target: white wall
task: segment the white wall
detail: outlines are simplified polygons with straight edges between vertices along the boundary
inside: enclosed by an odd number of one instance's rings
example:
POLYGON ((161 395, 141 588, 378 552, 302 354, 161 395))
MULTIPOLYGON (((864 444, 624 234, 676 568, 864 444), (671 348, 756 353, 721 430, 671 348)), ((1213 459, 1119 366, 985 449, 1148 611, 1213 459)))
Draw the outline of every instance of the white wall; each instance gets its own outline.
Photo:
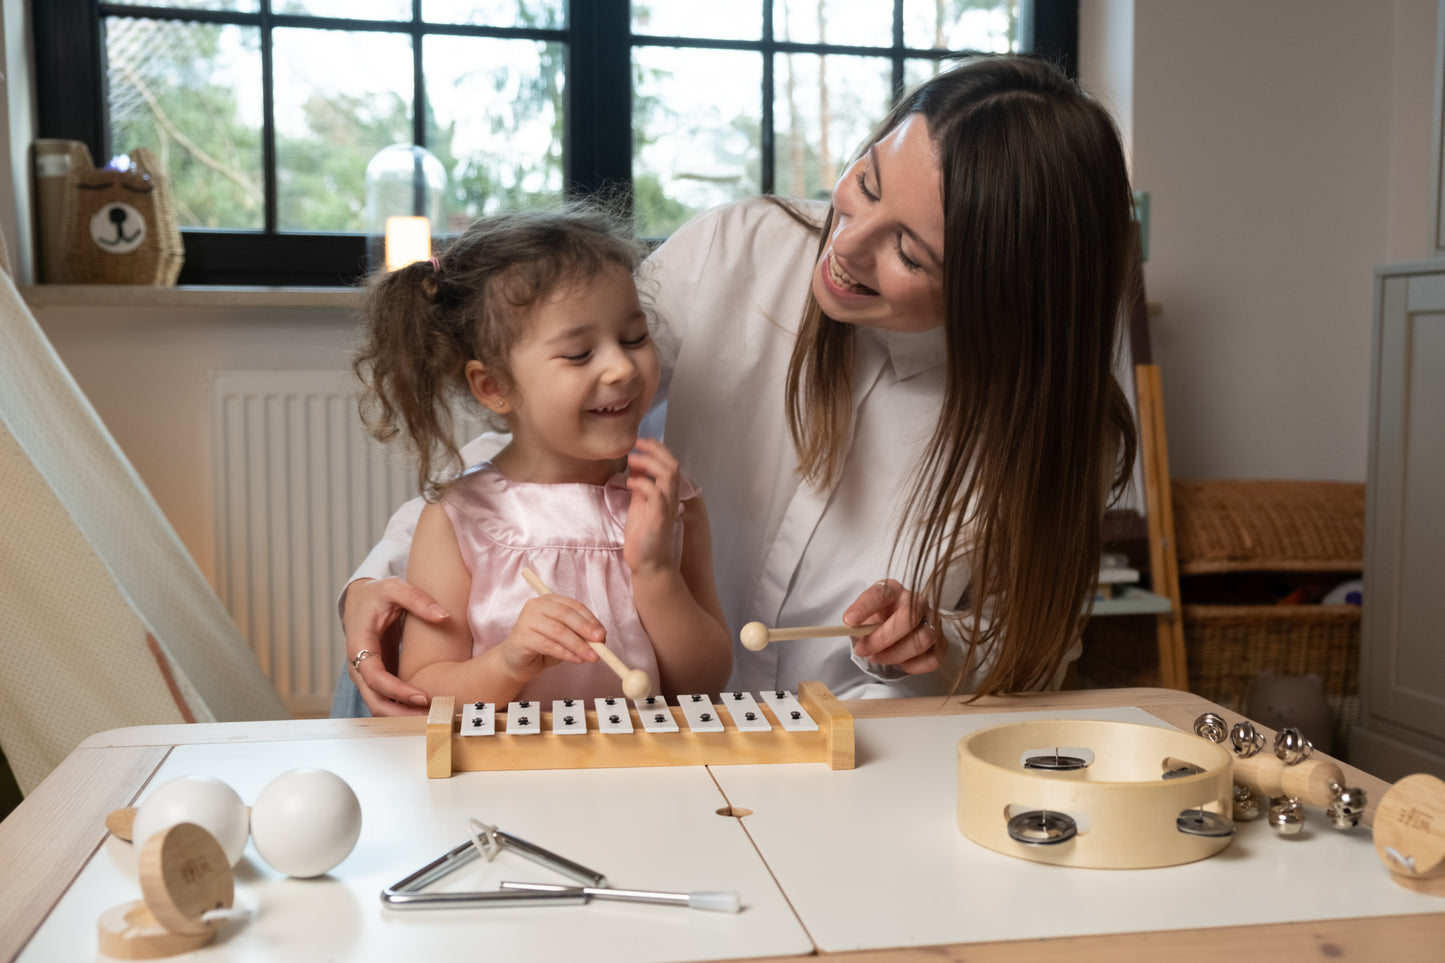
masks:
MULTIPOLYGON (((1436 0, 1082 0, 1084 81, 1098 80, 1126 128, 1137 186, 1151 193, 1152 215, 1148 295, 1164 307, 1153 328, 1155 352, 1164 374, 1172 472, 1178 477, 1364 479, 1372 270, 1380 261, 1428 255, 1429 176, 1436 0)), ((206 378, 212 368, 345 368, 351 337, 350 319, 343 310, 100 309, 53 306, 39 312, 41 322, 206 572, 214 571, 206 378)), ((26 157, 30 132, 13 116, 1 157, 26 157)), ((6 48, 15 49, 16 14, 24 0, 4 0, 6 48)), ((20 92, 6 87, 12 116, 20 92)), ((21 163, 13 175, 22 187, 27 176, 21 163)))
POLYGON ((34 309, 38 320, 208 578, 215 584, 215 539, 209 379, 211 371, 231 369, 325 370, 349 368, 354 329, 349 312, 339 308, 220 308, 130 307, 102 310, 91 307, 51 306, 34 309))
POLYGON ((1426 257, 1436 7, 1434 0, 1371 3, 1360 0, 1142 0, 1135 5, 1132 122, 1133 168, 1137 187, 1151 194, 1150 259, 1145 269, 1149 297, 1164 307, 1152 330, 1155 356, 1163 372, 1172 473, 1177 477, 1276 478, 1365 480, 1373 267, 1384 260, 1426 257))

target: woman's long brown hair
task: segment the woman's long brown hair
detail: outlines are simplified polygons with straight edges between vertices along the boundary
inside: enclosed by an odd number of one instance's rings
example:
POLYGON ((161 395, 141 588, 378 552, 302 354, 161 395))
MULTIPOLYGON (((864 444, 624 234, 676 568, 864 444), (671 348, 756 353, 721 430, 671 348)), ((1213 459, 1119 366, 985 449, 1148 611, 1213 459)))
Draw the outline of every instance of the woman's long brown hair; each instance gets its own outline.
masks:
MULTIPOLYGON (((906 581, 934 612, 956 610, 967 652, 955 685, 989 659, 975 695, 1034 690, 1051 680, 1091 608, 1102 544, 1102 519, 1112 491, 1121 489, 1129 475, 1137 443, 1126 397, 1112 374, 1117 338, 1135 259, 1130 186, 1117 131, 1108 113, 1054 67, 1031 57, 975 59, 930 80, 902 100, 870 138, 870 146, 914 113, 924 117, 940 159, 945 222, 942 277, 946 337, 945 386, 938 421, 914 477, 894 551, 907 544, 906 581), (971 582, 965 600, 941 597, 948 562, 963 560, 971 565, 971 582)), ((826 316, 810 294, 786 384, 789 423, 804 475, 812 484, 831 485, 841 472, 851 423, 850 377, 855 329, 826 316)), ((821 244, 826 247, 834 216, 830 209, 821 244)))

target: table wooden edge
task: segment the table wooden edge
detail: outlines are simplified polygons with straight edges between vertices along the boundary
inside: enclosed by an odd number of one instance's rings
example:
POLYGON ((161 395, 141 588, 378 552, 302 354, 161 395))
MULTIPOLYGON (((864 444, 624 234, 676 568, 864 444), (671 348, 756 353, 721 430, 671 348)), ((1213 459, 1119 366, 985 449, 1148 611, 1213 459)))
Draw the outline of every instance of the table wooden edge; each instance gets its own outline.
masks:
MULTIPOLYGON (((0 826, 0 941, 0 959, 13 959, 26 945, 105 838, 104 816, 114 808, 133 804, 174 746, 337 738, 376 738, 424 735, 424 716, 382 719, 332 719, 147 726, 101 732, 86 739, 0 826), (74 833, 75 825, 94 827, 91 833, 74 833)), ((1445 939, 1445 905, 1440 913, 1295 922, 1192 930, 1151 931, 1051 939, 959 944, 818 955, 819 959, 864 963, 887 960, 920 961, 1096 961, 1169 957, 1175 961, 1262 950, 1346 959, 1436 960, 1445 939)), ((1231 722, 1244 718, 1190 693, 1164 689, 1135 688, 1107 690, 1072 690, 969 700, 960 696, 844 701, 856 718, 870 718, 1083 709, 1134 706, 1186 731, 1201 712, 1214 711, 1231 722)), ((1377 801, 1388 784, 1344 763, 1347 777, 1377 801)))

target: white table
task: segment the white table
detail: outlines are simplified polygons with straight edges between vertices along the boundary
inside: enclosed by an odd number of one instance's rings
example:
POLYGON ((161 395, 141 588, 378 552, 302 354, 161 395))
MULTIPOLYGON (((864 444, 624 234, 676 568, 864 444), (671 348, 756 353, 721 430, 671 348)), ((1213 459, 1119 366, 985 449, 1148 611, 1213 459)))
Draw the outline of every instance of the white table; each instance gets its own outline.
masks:
MULTIPOLYGON (((329 877, 311 881, 285 880, 249 851, 237 870, 237 900, 259 910, 251 921, 225 924, 221 938, 194 958, 239 960, 419 958, 690 960, 848 954, 851 960, 943 953, 944 958, 1078 960, 1251 953, 1438 960, 1445 941, 1445 901, 1396 887, 1376 858, 1366 830, 1339 835, 1314 816, 1305 838, 1278 839, 1261 823, 1244 824, 1236 840, 1217 857, 1184 866, 1138 871, 1075 870, 1011 859, 976 846, 956 829, 954 745, 965 731, 1026 716, 1106 718, 1188 728, 1201 711, 1218 708, 1182 692, 1137 689, 1053 693, 964 703, 922 699, 847 703, 857 724, 858 768, 834 772, 819 764, 455 774, 448 780, 425 779, 422 720, 327 720, 138 728, 98 734, 81 746, 0 827, 0 958, 48 959, 93 957, 95 919, 108 907, 140 897, 130 845, 105 836, 104 814, 142 798, 148 783, 195 771, 222 777, 250 802, 275 774, 307 764, 333 769, 357 789, 366 822, 358 847, 329 877), (469 814, 605 872, 615 885, 654 889, 737 889, 746 907, 737 916, 615 902, 565 907, 400 912, 381 908, 378 891, 465 839, 469 814), (752 812, 740 818, 717 814, 729 808, 752 812)), ((488 889, 504 879, 561 881, 541 868, 505 853, 492 864, 477 862, 442 883, 445 888, 488 889)), ((1348 772, 1378 800, 1386 786, 1360 772, 1348 772)))

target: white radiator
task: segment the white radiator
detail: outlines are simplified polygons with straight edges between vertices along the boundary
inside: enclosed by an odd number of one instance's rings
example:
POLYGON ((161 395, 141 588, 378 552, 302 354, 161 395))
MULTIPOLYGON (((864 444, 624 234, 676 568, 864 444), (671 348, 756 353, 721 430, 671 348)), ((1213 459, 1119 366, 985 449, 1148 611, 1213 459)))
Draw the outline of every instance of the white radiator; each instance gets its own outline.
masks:
MULTIPOLYGON (((326 715, 343 662, 344 648, 336 607, 338 591, 381 534, 392 511, 417 492, 413 469, 399 443, 385 447, 369 439, 356 412, 357 383, 349 371, 219 371, 212 374, 217 592, 289 708, 297 715, 326 715)), ((464 418, 459 433, 464 441, 481 429, 475 418, 464 418)))

